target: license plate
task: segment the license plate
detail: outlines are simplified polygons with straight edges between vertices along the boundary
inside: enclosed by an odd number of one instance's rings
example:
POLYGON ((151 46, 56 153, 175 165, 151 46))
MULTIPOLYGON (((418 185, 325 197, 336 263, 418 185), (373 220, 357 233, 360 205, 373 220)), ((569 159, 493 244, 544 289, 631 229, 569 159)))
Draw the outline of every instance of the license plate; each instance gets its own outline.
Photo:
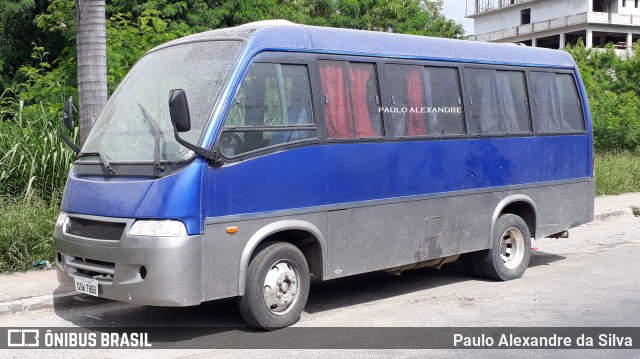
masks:
POLYGON ((75 288, 78 292, 98 297, 98 282, 96 279, 90 278, 78 277, 74 277, 75 284, 75 288))

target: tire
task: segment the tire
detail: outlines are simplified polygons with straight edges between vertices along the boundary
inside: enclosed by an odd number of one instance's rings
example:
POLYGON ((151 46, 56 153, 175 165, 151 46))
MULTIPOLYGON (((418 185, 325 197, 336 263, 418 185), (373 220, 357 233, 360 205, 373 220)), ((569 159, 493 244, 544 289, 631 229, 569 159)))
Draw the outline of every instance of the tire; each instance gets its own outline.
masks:
POLYGON ((491 249, 477 253, 477 258, 481 271, 489 278, 502 281, 514 280, 521 277, 528 266, 531 254, 531 236, 528 227, 521 217, 511 214, 504 214, 499 217, 494 226, 491 241, 491 249))
POLYGON ((270 330, 287 327, 297 322, 306 304, 310 287, 309 270, 305 257, 297 247, 285 242, 273 242, 268 245, 259 247, 249 264, 244 295, 239 299, 239 308, 242 316, 249 325, 270 330))

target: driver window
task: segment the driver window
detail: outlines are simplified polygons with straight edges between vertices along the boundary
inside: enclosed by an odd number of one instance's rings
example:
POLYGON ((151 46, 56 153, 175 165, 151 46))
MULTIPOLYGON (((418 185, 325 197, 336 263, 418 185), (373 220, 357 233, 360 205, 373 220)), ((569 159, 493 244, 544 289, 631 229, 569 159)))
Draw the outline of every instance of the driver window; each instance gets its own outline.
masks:
POLYGON ((313 139, 317 136, 314 123, 309 80, 307 66, 303 65, 264 63, 254 63, 245 77, 234 98, 232 106, 226 118, 218 146, 224 156, 231 157, 252 151, 302 140, 313 139))

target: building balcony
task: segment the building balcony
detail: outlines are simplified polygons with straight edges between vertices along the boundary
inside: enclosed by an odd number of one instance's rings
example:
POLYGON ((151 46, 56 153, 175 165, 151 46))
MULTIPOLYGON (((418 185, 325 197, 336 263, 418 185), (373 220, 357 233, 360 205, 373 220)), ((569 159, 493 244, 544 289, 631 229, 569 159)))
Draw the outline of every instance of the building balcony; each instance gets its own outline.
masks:
POLYGON ((475 8, 469 9, 467 7, 467 12, 466 17, 471 18, 475 17, 477 15, 484 14, 490 12, 499 10, 524 3, 528 3, 537 1, 541 0, 482 0, 476 2, 475 8))
MULTIPOLYGON (((537 33, 579 25, 596 24, 630 26, 640 26, 640 16, 635 15, 599 12, 586 12, 532 23, 510 28, 482 34, 473 35, 469 37, 470 40, 492 42, 513 38, 533 33, 537 33)), ((531 2, 536 0, 527 0, 531 2)))

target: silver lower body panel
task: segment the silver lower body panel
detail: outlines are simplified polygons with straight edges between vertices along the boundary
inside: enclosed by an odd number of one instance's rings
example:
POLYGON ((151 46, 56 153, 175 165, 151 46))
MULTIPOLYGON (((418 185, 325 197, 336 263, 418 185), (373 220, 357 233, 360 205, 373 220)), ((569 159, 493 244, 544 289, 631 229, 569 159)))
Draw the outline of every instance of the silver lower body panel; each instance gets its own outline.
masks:
POLYGON ((125 234, 117 241, 105 241, 76 237, 62 233, 61 227, 56 227, 54 236, 56 253, 57 276, 60 283, 74 283, 74 276, 98 279, 99 286, 99 297, 136 304, 160 306, 192 306, 202 302, 202 292, 201 235, 193 236, 164 238, 129 236, 125 234))

